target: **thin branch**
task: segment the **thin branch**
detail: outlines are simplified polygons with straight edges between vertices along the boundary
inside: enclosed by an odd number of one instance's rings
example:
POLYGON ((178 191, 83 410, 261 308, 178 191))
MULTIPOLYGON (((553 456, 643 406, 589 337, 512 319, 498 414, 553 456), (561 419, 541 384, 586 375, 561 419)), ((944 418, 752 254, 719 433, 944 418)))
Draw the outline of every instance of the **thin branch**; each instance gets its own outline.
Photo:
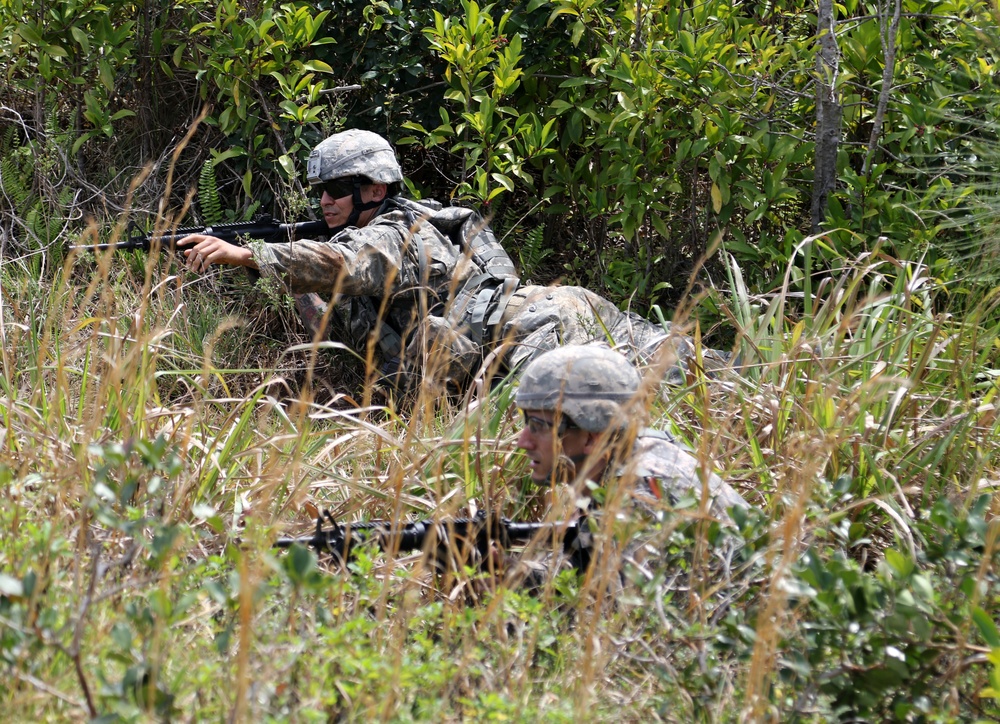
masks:
POLYGON ((900 22, 901 10, 901 0, 895 0, 892 21, 887 21, 887 7, 879 4, 880 36, 884 54, 884 64, 881 87, 866 155, 863 165, 861 175, 867 176, 880 139, 882 126, 887 109, 894 75, 896 50, 896 41, 900 22))
POLYGON ((40 690, 49 695, 57 698, 70 705, 80 709, 88 708, 83 702, 73 699, 67 695, 43 681, 29 674, 23 672, 15 668, 12 672, 16 678, 40 690))
POLYGON ((73 662, 76 673, 85 697, 88 711, 92 719, 99 715, 83 667, 81 657, 81 643, 88 613, 94 594, 98 577, 100 554, 100 545, 96 542, 92 548, 93 562, 92 560, 87 592, 80 606, 72 641, 69 648, 65 653, 73 662))

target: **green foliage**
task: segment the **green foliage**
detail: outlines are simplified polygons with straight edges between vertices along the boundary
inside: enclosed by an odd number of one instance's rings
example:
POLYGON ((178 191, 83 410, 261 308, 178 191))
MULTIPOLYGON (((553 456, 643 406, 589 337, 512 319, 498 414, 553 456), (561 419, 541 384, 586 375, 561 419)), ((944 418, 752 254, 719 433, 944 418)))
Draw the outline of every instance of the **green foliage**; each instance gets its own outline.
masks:
MULTIPOLYGON (((737 5, 714 0, 692 8, 618 2, 599 6, 574 0, 535 0, 506 7, 440 0, 415 4, 353 0, 339 7, 337 24, 327 23, 329 8, 268 1, 254 5, 187 3, 137 17, 129 4, 69 5, 47 18, 20 2, 0 8, 0 48, 8 59, 12 92, 28 95, 73 133, 65 147, 86 157, 92 169, 120 170, 109 159, 136 137, 145 157, 162 156, 177 127, 196 122, 195 109, 205 106, 204 125, 178 157, 180 176, 191 179, 212 159, 222 206, 235 218, 276 206, 300 208, 302 164, 310 148, 333 128, 363 125, 400 141, 414 190, 541 218, 552 253, 549 276, 579 282, 639 307, 674 303, 716 234, 737 257, 753 289, 772 286, 808 230, 814 115, 815 30, 812 6, 792 1, 775 6, 737 5), (362 85, 356 96, 332 91, 351 82, 362 85)), ((969 242, 967 188, 996 118, 984 95, 994 79, 996 54, 987 4, 946 2, 905 9, 900 20, 889 104, 872 152, 869 145, 886 60, 876 3, 851 2, 839 7, 837 38, 842 57, 837 90, 844 112, 838 190, 830 201, 827 238, 837 254, 855 255, 880 236, 897 257, 961 263, 969 242)), ((818 253, 814 265, 834 262, 818 253)))
MULTIPOLYGON (((52 189, 42 175, 52 169, 53 145, 35 141, 26 142, 18 128, 12 124, 7 126, 0 140, 0 211, 5 219, 13 222, 9 226, 12 250, 25 257, 33 275, 38 276, 41 272, 44 260, 38 252, 44 252, 55 247, 57 259, 61 258, 56 242, 65 239, 67 215, 73 200, 73 189, 66 187, 52 189)), ((16 255, 7 251, 11 257, 16 255)))
POLYGON ((907 551, 888 548, 880 565, 868 571, 842 552, 851 539, 848 522, 829 528, 822 547, 810 549, 796 567, 793 604, 806 619, 823 623, 802 628, 801 648, 789 656, 777 688, 796 692, 801 698, 825 697, 835 715, 898 721, 934 712, 941 681, 952 675, 953 664, 945 643, 957 629, 970 630, 974 620, 991 636, 994 630, 976 606, 982 591, 995 591, 996 578, 974 562, 984 551, 990 495, 974 496, 967 509, 942 499, 910 527, 918 547, 907 551))
POLYGON ((31 200, 31 178, 16 161, 23 158, 25 154, 19 150, 21 146, 21 140, 14 125, 8 125, 0 144, 0 187, 6 207, 9 203, 10 208, 4 209, 10 213, 20 214, 28 208, 31 200))
POLYGON ((508 104, 518 90, 523 71, 519 66, 523 58, 521 36, 513 35, 509 38, 503 33, 513 11, 506 12, 496 23, 490 14, 493 5, 481 9, 474 0, 463 1, 464 24, 445 17, 436 10, 434 27, 426 29, 433 50, 446 62, 445 78, 450 86, 444 97, 458 104, 460 115, 455 123, 445 107, 441 108, 441 125, 429 133, 417 122, 404 123, 404 127, 426 135, 429 148, 441 143, 451 143, 450 150, 465 158, 462 179, 451 195, 459 200, 470 199, 487 206, 501 193, 514 191, 516 180, 530 187, 534 186, 534 179, 527 169, 535 162, 551 153, 550 146, 555 142, 554 120, 545 123, 534 113, 522 114, 508 104))
POLYGON ((214 163, 206 161, 203 165, 199 175, 198 190, 198 200, 202 218, 202 222, 206 225, 221 223, 223 219, 222 205, 218 190, 214 163))
POLYGON ((517 248, 519 268, 524 279, 532 279, 541 265, 552 253, 552 249, 544 246, 544 227, 540 225, 518 234, 519 243, 517 248))
POLYGON ((825 233, 808 237, 815 30, 812 6, 544 1, 496 5, 347 1, 333 17, 327 5, 189 2, 147 13, 122 3, 41 8, 13 1, 0 5, 0 50, 8 60, 1 104, 26 120, 0 133, 3 233, 38 266, 4 258, 0 427, 0 691, 11 719, 454 720, 795 720, 948 721, 997 715, 1000 668, 993 482, 997 479, 1000 324, 984 239, 995 216, 995 181, 982 171, 996 154, 996 103, 984 102, 996 75, 986 6, 977 3, 905 4, 886 123, 869 160, 867 147, 885 60, 874 5, 849 1, 838 8, 844 122, 839 174, 825 233), (583 577, 565 571, 540 592, 494 587, 484 571, 460 571, 447 586, 415 557, 398 559, 366 549, 343 570, 301 548, 277 557, 268 548, 277 530, 305 528, 319 506, 346 520, 490 509, 528 518, 545 512, 543 497, 523 480, 509 380, 456 408, 428 385, 405 417, 360 382, 348 389, 332 351, 298 343, 286 312, 231 275, 193 279, 167 259, 127 264, 88 258, 60 276, 49 263, 72 213, 155 206, 113 189, 139 159, 173 157, 151 171, 148 194, 175 183, 161 208, 177 208, 195 178, 205 221, 240 217, 276 202, 304 211, 301 168, 310 147, 331 129, 358 125, 413 142, 401 146, 414 189, 491 206, 525 276, 580 280, 637 306, 674 299, 712 238, 722 236, 722 254, 707 270, 728 283, 691 314, 728 321, 741 363, 741 374, 708 380, 693 369, 683 386, 662 391, 654 417, 739 487, 758 509, 729 529, 701 518, 690 499, 641 527, 630 515, 607 515, 607 534, 629 553, 623 590, 607 598, 618 561, 583 577), (205 105, 207 116, 187 144, 168 145, 205 105), (363 89, 330 101, 331 86, 354 82, 363 89))
MULTIPOLYGON (((62 125, 75 129, 70 152, 100 159, 117 153, 115 146, 135 132, 155 140, 177 133, 171 124, 193 125, 199 120, 190 110, 206 104, 205 122, 217 130, 203 149, 197 150, 193 163, 200 167, 207 155, 238 178, 242 199, 235 195, 228 205, 247 207, 254 198, 269 194, 271 202, 283 192, 269 188, 268 173, 276 172, 289 183, 316 140, 318 132, 312 129, 329 107, 320 94, 332 69, 327 63, 301 54, 330 41, 319 34, 328 11, 315 12, 305 4, 260 3, 250 12, 235 3, 185 3, 166 9, 147 10, 136 17, 134 4, 116 1, 104 5, 69 3, 49 12, 17 2, 0 7, 0 48, 9 60, 8 77, 18 92, 36 95, 38 108, 50 105, 62 125)), ((141 141, 144 152, 159 155, 165 150, 141 141)))
POLYGON ((53 95, 72 99, 75 127, 81 131, 72 147, 75 153, 90 139, 101 136, 110 139, 114 136, 113 122, 136 115, 126 108, 113 109, 121 100, 116 96, 119 74, 132 74, 137 52, 135 15, 131 4, 119 3, 104 5, 76 0, 60 4, 57 8, 45 8, 16 0, 4 5, 0 34, 0 44, 8 61, 8 79, 44 98, 53 95))
MULTIPOLYGON (((804 236, 810 193, 814 104, 808 88, 814 65, 814 32, 806 8, 792 3, 769 10, 712 2, 690 9, 619 3, 597 9, 585 3, 539 1, 490 21, 493 9, 464 5, 465 25, 444 24, 429 31, 451 87, 446 96, 463 116, 458 124, 443 110, 443 123, 430 131, 412 122, 428 149, 451 143, 450 151, 462 154, 468 182, 459 188, 480 200, 501 200, 510 192, 531 192, 567 225, 582 224, 586 232, 564 243, 569 277, 618 296, 633 289, 644 303, 680 288, 716 231, 748 269, 753 287, 770 284, 804 236), (519 143, 514 132, 520 129, 544 129, 532 143, 519 143), (530 40, 499 51, 513 31, 530 40)), ((990 105, 977 95, 993 72, 993 65, 979 57, 986 7, 935 7, 932 21, 903 19, 893 81, 903 92, 891 94, 886 124, 876 146, 875 163, 862 175, 883 63, 878 22, 872 7, 856 4, 842 8, 846 21, 838 39, 843 48, 842 101, 846 109, 841 168, 842 189, 832 203, 827 224, 837 253, 855 254, 859 238, 884 235, 901 257, 918 254, 937 236, 934 223, 914 234, 919 217, 947 187, 956 161, 973 141, 969 126, 990 105), (934 112, 959 85, 963 90, 948 122, 934 112), (946 53, 931 58, 923 49, 947 38, 946 53), (834 231, 845 227, 864 236, 834 231)))
POLYGON ((190 59, 177 55, 179 68, 197 74, 201 99, 218 103, 223 110, 206 120, 232 141, 223 152, 212 151, 214 164, 237 159, 246 170, 242 178, 242 189, 247 198, 253 198, 254 173, 278 171, 287 179, 295 179, 299 165, 311 147, 306 127, 319 121, 325 109, 320 101, 325 82, 316 76, 333 71, 324 61, 300 58, 298 53, 332 41, 318 36, 329 11, 314 12, 305 4, 262 3, 252 16, 238 3, 228 1, 220 4, 195 3, 190 10, 194 12, 210 11, 214 17, 194 25, 190 31, 195 40, 190 59))

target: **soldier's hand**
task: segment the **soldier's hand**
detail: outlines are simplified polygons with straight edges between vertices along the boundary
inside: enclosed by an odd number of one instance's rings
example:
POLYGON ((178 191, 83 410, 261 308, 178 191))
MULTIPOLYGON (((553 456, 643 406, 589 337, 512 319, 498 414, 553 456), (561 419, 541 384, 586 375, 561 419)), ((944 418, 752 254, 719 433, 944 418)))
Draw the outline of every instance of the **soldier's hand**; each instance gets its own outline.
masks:
POLYGON ((177 245, 181 247, 191 246, 183 251, 187 268, 192 271, 199 272, 205 272, 210 264, 221 264, 257 267, 250 249, 232 244, 213 236, 200 234, 192 234, 178 241, 177 245))

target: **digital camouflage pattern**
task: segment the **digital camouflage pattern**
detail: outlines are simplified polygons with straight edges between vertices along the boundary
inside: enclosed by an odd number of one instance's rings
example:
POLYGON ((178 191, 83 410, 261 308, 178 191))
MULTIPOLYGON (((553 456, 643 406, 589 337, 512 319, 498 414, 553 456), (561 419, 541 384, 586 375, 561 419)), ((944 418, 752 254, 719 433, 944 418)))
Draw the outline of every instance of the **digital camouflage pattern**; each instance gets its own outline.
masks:
POLYGON ((702 467, 696 457, 686 450, 666 432, 648 429, 639 434, 631 451, 618 469, 617 474, 620 479, 635 480, 635 490, 639 495, 648 494, 673 506, 678 506, 685 498, 700 501, 705 490, 710 500, 709 512, 713 517, 726 522, 732 521, 729 512, 733 507, 750 508, 749 504, 737 491, 714 472, 707 472, 705 481, 702 480, 702 467))
MULTIPOLYGON (((463 386, 465 381, 479 370, 485 351, 496 349, 501 369, 510 370, 559 345, 609 339, 633 361, 644 364, 668 340, 678 361, 691 359, 692 342, 632 313, 623 313, 607 300, 581 287, 517 287, 513 265, 482 220, 469 210, 390 199, 368 226, 347 228, 327 241, 298 241, 288 244, 255 245, 252 250, 262 275, 280 280, 291 294, 315 293, 337 301, 347 337, 343 341, 365 356, 369 339, 376 339, 383 360, 402 357, 405 371, 415 376, 430 368, 463 386), (454 237, 480 238, 480 245, 494 252, 487 261, 479 264, 454 241, 454 237), (477 335, 471 322, 479 309, 480 329, 477 335)), ((323 314, 314 304, 310 314, 317 319, 323 314)), ((670 373, 682 379, 679 369, 670 373)))
MULTIPOLYGON (((575 286, 527 286, 518 290, 505 311, 500 338, 510 347, 505 356, 506 366, 512 369, 527 363, 543 352, 565 345, 604 342, 621 352, 635 365, 645 366, 653 362, 656 355, 665 353, 670 366, 667 373, 669 382, 680 385, 684 380, 683 368, 690 368, 695 354, 694 343, 691 338, 674 332, 670 324, 656 324, 632 312, 623 312, 608 300, 583 287, 575 286)), ((729 355, 705 348, 703 354, 705 367, 716 369, 726 366, 729 355)))
POLYGON ((353 129, 332 135, 320 143, 311 151, 307 164, 307 180, 312 185, 339 178, 361 176, 375 182, 389 184, 403 181, 403 175, 393 150, 388 141, 378 134, 366 130, 353 129))
MULTIPOLYGON (((623 432, 630 424, 636 426, 646 413, 641 397, 641 375, 622 354, 597 344, 565 346, 538 356, 523 370, 515 400, 519 409, 549 411, 566 415, 574 424, 590 432, 623 432)), ((616 450, 613 443, 609 448, 615 454, 604 477, 611 475, 628 484, 628 488, 640 499, 652 497, 675 506, 688 496, 699 502, 705 491, 709 498, 709 512, 720 520, 731 521, 728 510, 735 506, 746 508, 748 504, 734 489, 713 472, 707 470, 703 481, 702 467, 697 459, 675 441, 668 432, 645 428, 636 433, 635 441, 627 451, 616 450)))
POLYGON ((565 416, 580 429, 595 433, 626 428, 629 422, 631 407, 643 404, 638 398, 642 378, 637 369, 620 354, 610 349, 595 345, 584 346, 570 345, 544 353, 527 366, 519 379, 514 403, 521 409, 553 412, 565 416))
MULTIPOLYGON (((460 389, 482 369, 486 353, 500 373, 516 369, 543 352, 565 344, 605 341, 623 351, 634 363, 645 364, 666 347, 677 364, 688 366, 693 355, 692 341, 631 313, 623 313, 607 300, 581 287, 520 286, 515 266, 484 220, 471 210, 388 197, 365 227, 350 226, 335 231, 328 241, 303 240, 287 244, 251 245, 261 275, 278 280, 293 294, 304 323, 314 334, 330 299, 337 305, 335 321, 340 339, 366 358, 370 342, 376 343, 383 370, 392 370, 397 383, 429 378, 460 389)), ((325 139, 310 154, 307 175, 312 185, 342 177, 363 177, 388 185, 403 180, 391 143, 370 131, 348 130, 325 139)), ((723 367, 726 356, 707 352, 705 363, 723 367)), ((683 382, 684 374, 676 364, 669 372, 671 382, 683 382)), ((355 210, 360 202, 359 187, 355 186, 355 210)))
POLYGON ((379 347, 382 357, 400 356, 402 340, 419 328, 422 317, 442 315, 454 292, 483 271, 457 249, 451 239, 427 220, 434 210, 428 209, 428 217, 414 220, 399 204, 389 199, 372 222, 361 228, 349 227, 326 241, 299 241, 291 244, 259 245, 252 249, 262 276, 276 278, 293 294, 316 293, 337 303, 349 327, 349 344, 361 354, 365 354, 369 338, 393 337, 394 342, 387 342, 379 347))

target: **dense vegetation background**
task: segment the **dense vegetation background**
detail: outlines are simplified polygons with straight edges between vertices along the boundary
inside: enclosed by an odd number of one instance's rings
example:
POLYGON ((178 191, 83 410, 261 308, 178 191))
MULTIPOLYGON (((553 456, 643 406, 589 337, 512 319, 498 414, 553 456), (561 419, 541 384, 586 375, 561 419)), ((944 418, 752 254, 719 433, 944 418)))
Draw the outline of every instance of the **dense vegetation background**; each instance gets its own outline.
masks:
POLYGON ((980 2, 634 3, 546 0, 482 7, 470 2, 64 2, 57 5, 0 0, 0 292, 2 296, 0 622, 3 710, 17 720, 168 719, 614 720, 955 721, 1000 719, 1000 635, 997 628, 997 307, 996 8, 980 2), (582 283, 643 314, 661 315, 740 355, 741 374, 667 389, 651 413, 742 490, 760 511, 729 531, 704 523, 694 510, 637 532, 606 515, 601 534, 620 541, 641 534, 647 557, 630 565, 625 592, 608 597, 614 561, 583 580, 564 575, 538 596, 496 587, 475 569, 435 581, 416 555, 403 561, 364 554, 344 573, 302 551, 276 558, 267 549, 277 531, 302 526, 323 506, 342 518, 421 517, 490 507, 520 518, 538 515, 542 504, 522 482, 508 383, 453 407, 428 392, 403 413, 363 384, 368 371, 344 350, 302 337, 286 298, 225 270, 195 279, 167 257, 67 255, 68 244, 120 238, 132 222, 144 228, 314 213, 301 171, 310 148, 330 132, 354 126, 379 131, 397 143, 412 194, 478 206, 489 214, 526 280, 582 283))

